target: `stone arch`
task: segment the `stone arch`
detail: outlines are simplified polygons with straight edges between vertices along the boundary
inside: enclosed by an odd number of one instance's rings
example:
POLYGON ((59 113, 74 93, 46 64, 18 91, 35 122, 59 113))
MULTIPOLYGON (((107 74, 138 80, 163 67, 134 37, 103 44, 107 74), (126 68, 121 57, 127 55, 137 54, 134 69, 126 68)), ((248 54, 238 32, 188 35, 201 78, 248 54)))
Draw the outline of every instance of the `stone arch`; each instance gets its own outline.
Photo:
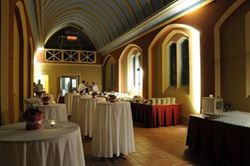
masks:
POLYGON ((30 86, 30 82, 28 79, 30 74, 29 71, 30 65, 28 65, 28 47, 27 28, 26 19, 24 7, 22 3, 23 2, 18 1, 16 4, 14 11, 15 11, 14 18, 14 38, 18 38, 18 42, 14 40, 13 47, 18 49, 17 53, 14 49, 13 66, 13 83, 14 103, 15 103, 14 108, 14 121, 18 121, 20 117, 20 115, 24 110, 24 98, 28 97, 28 94, 30 86))
MULTIPOLYGON (((130 56, 135 53, 139 53, 140 59, 140 63, 141 69, 140 74, 141 72, 140 78, 140 82, 141 84, 139 88, 139 93, 138 91, 137 95, 143 95, 142 93, 143 85, 142 78, 143 74, 142 67, 142 60, 143 56, 142 50, 138 45, 132 44, 128 44, 124 49, 122 52, 120 57, 119 58, 119 92, 124 93, 130 93, 129 90, 128 82, 129 68, 128 70, 130 56)), ((131 93, 132 95, 132 92, 131 93)))
MULTIPOLYGON (((163 81, 163 77, 155 78, 156 70, 155 63, 157 63, 155 57, 159 58, 158 59, 158 63, 163 60, 161 59, 166 52, 166 43, 170 40, 172 36, 178 33, 184 34, 184 36, 188 36, 190 44, 189 45, 189 57, 190 65, 189 63, 190 77, 189 94, 185 97, 186 99, 190 98, 190 104, 191 102, 193 112, 199 113, 200 111, 201 85, 200 74, 200 36, 199 31, 190 26, 183 24, 171 24, 168 25, 158 33, 151 43, 148 49, 149 56, 148 57, 148 91, 149 97, 160 97, 163 95, 164 87, 165 85, 163 81), (152 80, 156 83, 155 86, 152 80), (155 87, 157 83, 157 88, 155 87), (158 78, 158 84, 157 82, 158 78)), ((161 63, 160 68, 160 75, 165 74, 161 72, 166 70, 161 63)), ((175 96, 174 92, 172 95, 175 96)))

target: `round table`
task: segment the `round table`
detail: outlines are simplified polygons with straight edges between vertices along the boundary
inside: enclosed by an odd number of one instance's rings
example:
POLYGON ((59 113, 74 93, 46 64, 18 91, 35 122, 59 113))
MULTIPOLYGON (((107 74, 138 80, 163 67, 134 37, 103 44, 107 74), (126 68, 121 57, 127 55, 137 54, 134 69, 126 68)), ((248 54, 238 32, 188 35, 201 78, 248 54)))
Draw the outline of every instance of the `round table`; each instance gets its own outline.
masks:
POLYGON ((118 157, 122 154, 127 155, 128 153, 135 152, 135 145, 134 138, 133 123, 132 119, 130 103, 128 102, 119 102, 113 103, 108 102, 104 103, 97 103, 96 110, 94 114, 93 123, 93 130, 92 151, 94 156, 99 157, 112 158, 114 154, 118 157))
POLYGON ((64 99, 64 103, 65 103, 67 107, 68 115, 71 115, 72 113, 73 98, 75 96, 80 96, 80 94, 78 93, 66 93, 64 99))
POLYGON ((65 122, 57 121, 56 128, 49 128, 49 125, 47 121, 45 121, 42 128, 37 130, 25 130, 25 122, 5 125, 0 127, 0 161, 1 165, 6 166, 70 166, 84 166, 85 162, 80 129, 78 125, 70 122, 65 122))
POLYGON ((72 121, 79 124, 79 117, 78 113, 79 115, 80 105, 80 99, 85 98, 92 98, 92 96, 90 95, 74 95, 72 101, 72 106, 71 117, 72 121))
POLYGON ((92 137, 93 115, 96 109, 96 104, 100 102, 106 102, 106 99, 102 97, 97 97, 95 98, 82 98, 81 97, 79 105, 80 104, 78 115, 78 122, 80 126, 81 130, 81 133, 85 136, 89 136, 90 138, 92 137))
POLYGON ((38 109, 44 112, 45 118, 47 120, 54 119, 52 120, 66 121, 68 120, 67 115, 67 113, 66 104, 57 103, 55 104, 44 105, 40 105, 39 104, 38 109))

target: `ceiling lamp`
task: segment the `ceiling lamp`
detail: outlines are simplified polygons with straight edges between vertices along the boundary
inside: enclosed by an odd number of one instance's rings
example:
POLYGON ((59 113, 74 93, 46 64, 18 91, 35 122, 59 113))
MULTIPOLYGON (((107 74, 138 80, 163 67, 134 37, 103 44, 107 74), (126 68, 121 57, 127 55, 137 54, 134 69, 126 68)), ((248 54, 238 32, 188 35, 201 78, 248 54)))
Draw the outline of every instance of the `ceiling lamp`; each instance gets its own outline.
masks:
POLYGON ((76 36, 70 35, 68 35, 66 36, 67 40, 71 40, 72 41, 78 40, 78 37, 76 36))

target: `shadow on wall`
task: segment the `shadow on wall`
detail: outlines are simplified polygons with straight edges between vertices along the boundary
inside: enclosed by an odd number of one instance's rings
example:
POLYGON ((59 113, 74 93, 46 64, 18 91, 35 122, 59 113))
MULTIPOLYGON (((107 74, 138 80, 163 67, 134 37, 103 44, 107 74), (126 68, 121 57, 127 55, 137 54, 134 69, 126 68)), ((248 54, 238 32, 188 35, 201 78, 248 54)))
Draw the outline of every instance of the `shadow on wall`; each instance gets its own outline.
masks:
POLYGON ((190 98, 186 90, 182 88, 177 89, 172 87, 168 87, 162 94, 162 97, 175 97, 177 103, 181 104, 182 111, 181 116, 182 120, 182 124, 188 124, 189 115, 192 114, 198 114, 195 111, 194 107, 191 102, 190 98))

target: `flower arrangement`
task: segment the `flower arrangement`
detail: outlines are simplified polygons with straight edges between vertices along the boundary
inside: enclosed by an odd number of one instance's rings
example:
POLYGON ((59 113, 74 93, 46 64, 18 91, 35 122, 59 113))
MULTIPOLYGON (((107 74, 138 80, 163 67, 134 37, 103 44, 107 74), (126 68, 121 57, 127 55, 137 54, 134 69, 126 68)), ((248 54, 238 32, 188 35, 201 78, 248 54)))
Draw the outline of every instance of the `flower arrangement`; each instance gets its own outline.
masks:
POLYGON ((132 100, 132 102, 139 103, 144 103, 146 100, 142 97, 138 95, 135 95, 132 100))
POLYGON ((37 98, 37 97, 35 98, 29 98, 25 99, 25 103, 27 108, 26 109, 22 116, 25 119, 26 123, 26 129, 28 130, 32 130, 41 128, 42 122, 44 118, 44 113, 38 109, 38 106, 42 104, 42 98, 37 98))
POLYGON ((46 105, 50 104, 50 96, 47 94, 45 94, 42 98, 43 104, 46 105))
POLYGON ((110 96, 109 94, 109 101, 113 103, 115 103, 117 99, 117 97, 116 96, 111 94, 110 96))
POLYGON ((24 120, 25 118, 26 124, 26 129, 28 130, 32 130, 41 128, 43 119, 44 119, 44 113, 37 108, 34 108, 30 107, 32 108, 27 108, 23 115, 24 120))
POLYGON ((94 92, 90 95, 92 95, 92 98, 97 98, 95 97, 99 94, 96 92, 94 92))

